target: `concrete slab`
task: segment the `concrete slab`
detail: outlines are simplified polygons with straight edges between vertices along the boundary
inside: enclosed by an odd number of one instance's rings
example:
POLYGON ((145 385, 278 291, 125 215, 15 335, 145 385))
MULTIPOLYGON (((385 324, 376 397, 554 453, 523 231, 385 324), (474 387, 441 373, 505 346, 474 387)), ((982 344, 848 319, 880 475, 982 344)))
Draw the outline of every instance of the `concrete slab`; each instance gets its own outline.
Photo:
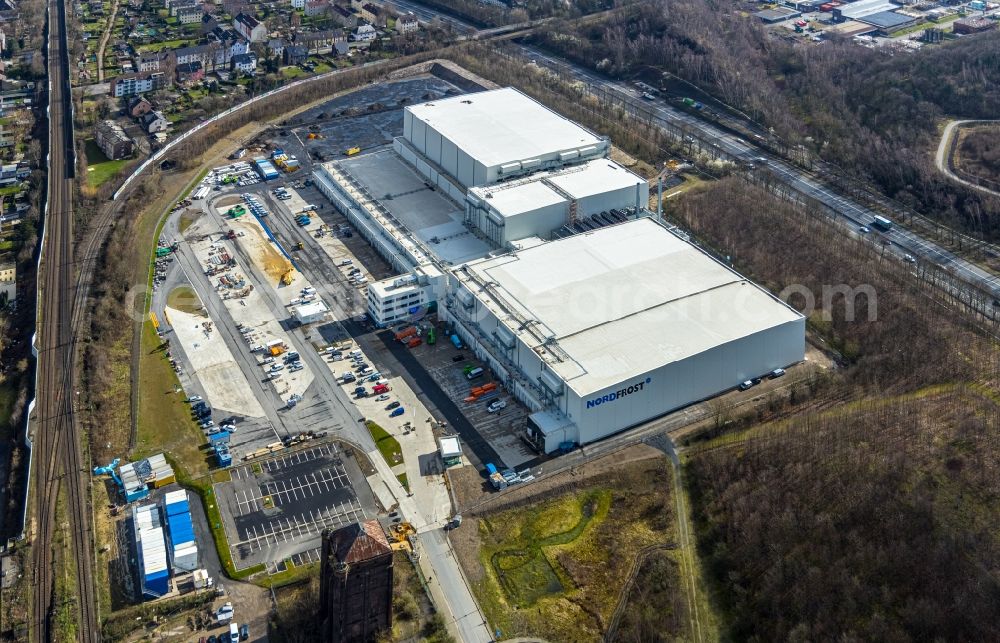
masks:
POLYGON ((206 331, 202 323, 209 321, 207 317, 188 313, 168 307, 166 311, 168 319, 194 372, 205 391, 210 407, 221 411, 236 412, 249 417, 258 418, 265 416, 263 409, 243 378, 238 376, 240 371, 232 355, 219 333, 206 331))
MULTIPOLYGON (((232 241, 224 239, 218 219, 214 217, 202 217, 188 228, 185 235, 192 249, 204 265, 210 265, 209 256, 223 248, 233 257, 251 257, 257 251, 258 261, 243 262, 251 269, 252 275, 244 275, 252 287, 254 280, 261 287, 271 285, 267 280, 267 266, 268 258, 265 233, 251 216, 238 220, 240 228, 245 234, 232 241), (255 222, 242 223, 248 219, 255 222)), ((234 322, 242 324, 252 330, 246 337, 248 351, 254 344, 265 346, 271 341, 280 340, 287 346, 293 346, 287 333, 276 318, 273 310, 258 288, 253 288, 242 297, 232 297, 220 284, 216 282, 215 287, 234 322)), ((284 399, 294 394, 303 395, 313 380, 313 373, 307 367, 293 374, 284 368, 280 379, 270 381, 277 393, 284 399)), ((307 281, 300 276, 300 281, 286 287, 287 293, 278 296, 290 302, 307 281)), ((261 380, 265 378, 268 365, 261 364, 261 380)), ((242 275, 238 265, 229 272, 236 275, 242 275)), ((219 275, 208 278, 218 282, 219 275)))

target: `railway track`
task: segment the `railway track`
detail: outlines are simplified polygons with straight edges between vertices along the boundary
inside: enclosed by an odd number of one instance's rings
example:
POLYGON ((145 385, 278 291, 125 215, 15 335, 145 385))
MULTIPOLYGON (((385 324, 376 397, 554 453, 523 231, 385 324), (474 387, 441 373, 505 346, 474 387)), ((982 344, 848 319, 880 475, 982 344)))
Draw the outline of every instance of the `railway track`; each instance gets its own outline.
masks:
POLYGON ((90 468, 84 465, 74 413, 74 370, 76 339, 73 322, 79 319, 80 310, 74 263, 73 230, 73 186, 75 167, 71 97, 69 86, 65 3, 55 0, 48 4, 49 142, 47 205, 39 282, 41 289, 38 346, 39 385, 36 394, 36 419, 34 431, 35 466, 34 531, 32 545, 33 616, 30 639, 41 642, 56 640, 58 623, 75 624, 75 631, 61 633, 83 643, 100 641, 94 596, 92 545, 88 489, 90 468), (75 604, 56 604, 55 563, 71 564, 75 578, 75 604), (61 560, 53 550, 53 536, 58 533, 69 541, 61 560), (57 500, 65 491, 66 526, 57 523, 57 500))

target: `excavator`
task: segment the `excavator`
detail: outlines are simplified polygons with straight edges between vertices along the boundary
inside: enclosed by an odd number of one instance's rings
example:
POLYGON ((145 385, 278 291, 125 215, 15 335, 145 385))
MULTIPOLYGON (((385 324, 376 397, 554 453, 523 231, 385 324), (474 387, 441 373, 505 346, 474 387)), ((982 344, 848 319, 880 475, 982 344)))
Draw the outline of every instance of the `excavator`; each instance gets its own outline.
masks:
POLYGON ((294 269, 289 269, 282 275, 280 280, 282 284, 287 285, 291 285, 293 278, 294 269))
POLYGON ((411 554, 413 550, 410 539, 416 533, 410 522, 402 522, 390 526, 390 537, 393 539, 390 545, 393 551, 404 551, 411 554))

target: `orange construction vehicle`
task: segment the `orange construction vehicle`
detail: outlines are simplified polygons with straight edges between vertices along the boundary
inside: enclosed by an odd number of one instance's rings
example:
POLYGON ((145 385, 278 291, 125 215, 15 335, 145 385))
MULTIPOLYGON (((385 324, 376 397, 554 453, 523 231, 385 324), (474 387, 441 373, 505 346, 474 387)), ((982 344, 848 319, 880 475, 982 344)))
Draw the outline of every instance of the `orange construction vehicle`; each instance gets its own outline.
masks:
POLYGON ((395 334, 396 341, 404 342, 417 333, 417 328, 410 326, 395 334))

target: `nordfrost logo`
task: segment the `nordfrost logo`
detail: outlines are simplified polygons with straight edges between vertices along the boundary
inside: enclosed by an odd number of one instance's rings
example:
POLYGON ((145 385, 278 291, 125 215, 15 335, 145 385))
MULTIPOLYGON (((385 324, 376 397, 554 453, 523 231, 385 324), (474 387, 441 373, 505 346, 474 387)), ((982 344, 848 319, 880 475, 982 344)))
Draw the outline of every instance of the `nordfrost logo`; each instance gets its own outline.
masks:
POLYGON ((598 406, 602 404, 612 402, 628 395, 642 391, 645 385, 651 383, 651 378, 647 377, 644 381, 641 381, 611 393, 606 394, 600 397, 588 400, 586 405, 588 409, 598 406))

